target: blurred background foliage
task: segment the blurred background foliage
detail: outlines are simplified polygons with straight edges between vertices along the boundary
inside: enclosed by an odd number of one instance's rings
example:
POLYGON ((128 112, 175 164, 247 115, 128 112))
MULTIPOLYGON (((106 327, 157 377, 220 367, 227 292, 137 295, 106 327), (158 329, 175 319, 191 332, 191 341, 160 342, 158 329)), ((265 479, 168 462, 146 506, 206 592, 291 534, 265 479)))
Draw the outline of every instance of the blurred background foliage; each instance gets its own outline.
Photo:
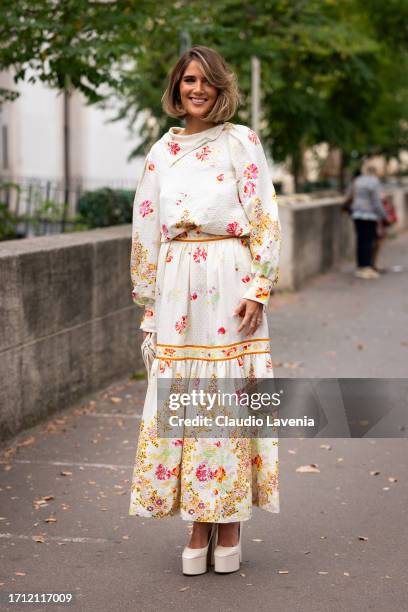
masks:
MULTIPOLYGON (((125 117, 132 131, 141 112, 144 119, 139 130, 142 141, 132 152, 132 156, 143 154, 175 121, 165 116, 160 105, 169 70, 180 54, 180 36, 187 31, 192 43, 214 47, 222 54, 237 74, 243 103, 233 121, 249 124, 250 102, 250 58, 255 54, 261 61, 262 109, 261 139, 275 161, 288 160, 297 185, 301 173, 302 153, 306 148, 324 142, 341 151, 343 171, 348 168, 353 158, 377 153, 396 158, 408 144, 408 1, 402 0, 219 0, 213 3, 202 0, 185 0, 161 2, 146 0, 87 1, 83 0, 45 0, 19 1, 2 0, 0 7, 0 69, 14 68, 16 86, 20 80, 41 81, 58 90, 80 90, 91 104, 110 106, 113 100, 120 100, 116 120, 125 117)), ((1 89, 0 96, 4 99, 14 99, 18 91, 1 89)))

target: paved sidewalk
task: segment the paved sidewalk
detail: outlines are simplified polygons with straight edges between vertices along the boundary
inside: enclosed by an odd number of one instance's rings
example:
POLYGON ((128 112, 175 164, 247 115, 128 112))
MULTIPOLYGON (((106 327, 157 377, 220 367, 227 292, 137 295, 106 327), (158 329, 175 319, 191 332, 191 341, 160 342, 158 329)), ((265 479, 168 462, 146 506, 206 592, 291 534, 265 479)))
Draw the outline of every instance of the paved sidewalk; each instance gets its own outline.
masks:
MULTIPOLYGON (((254 509, 253 519, 243 527, 244 555, 241 572, 226 576, 210 573, 195 578, 181 575, 181 552, 187 538, 187 523, 176 518, 157 521, 128 516, 129 487, 146 381, 125 379, 3 444, 0 468, 0 592, 73 592, 77 601, 67 609, 89 612, 195 610, 302 612, 399 611, 408 609, 406 510, 408 506, 408 444, 406 440, 354 440, 348 439, 282 440, 280 444, 281 474, 281 513, 276 515, 254 509), (296 473, 297 466, 316 463, 319 473, 296 473)), ((275 295, 270 325, 276 376, 315 377, 406 377, 408 358, 408 234, 386 243, 382 265, 403 267, 401 272, 389 272, 376 281, 354 280, 351 263, 314 280, 298 294, 275 295)), ((2 606, 0 610, 50 609, 40 605, 2 606)))

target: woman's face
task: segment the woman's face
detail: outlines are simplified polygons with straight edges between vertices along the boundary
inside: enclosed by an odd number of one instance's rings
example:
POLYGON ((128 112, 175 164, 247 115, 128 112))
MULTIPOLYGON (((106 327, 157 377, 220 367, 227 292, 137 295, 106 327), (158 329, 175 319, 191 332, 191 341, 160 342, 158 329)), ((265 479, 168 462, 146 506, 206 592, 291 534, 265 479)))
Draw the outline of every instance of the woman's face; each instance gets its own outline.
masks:
POLYGON ((214 105, 218 96, 218 92, 217 88, 209 83, 203 73, 200 63, 196 60, 192 60, 185 70, 180 82, 179 87, 181 103, 186 113, 192 117, 200 118, 208 113, 214 105))

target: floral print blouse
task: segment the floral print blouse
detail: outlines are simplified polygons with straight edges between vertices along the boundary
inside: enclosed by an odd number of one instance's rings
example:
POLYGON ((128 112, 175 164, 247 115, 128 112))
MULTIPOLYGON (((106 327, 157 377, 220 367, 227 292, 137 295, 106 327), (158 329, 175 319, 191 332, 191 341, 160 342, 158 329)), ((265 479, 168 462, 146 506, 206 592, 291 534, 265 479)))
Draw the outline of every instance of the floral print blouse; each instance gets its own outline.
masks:
POLYGON ((132 298, 137 305, 145 306, 145 315, 141 327, 147 331, 155 331, 154 314, 157 263, 160 244, 171 240, 192 229, 220 236, 248 237, 251 256, 251 277, 241 298, 254 300, 266 305, 272 288, 278 281, 278 266, 281 241, 281 232, 276 195, 263 148, 257 134, 246 126, 228 122, 215 126, 196 134, 186 135, 182 133, 181 128, 173 127, 154 144, 146 157, 142 175, 137 187, 133 204, 132 245, 130 263, 131 278, 133 287, 132 298))

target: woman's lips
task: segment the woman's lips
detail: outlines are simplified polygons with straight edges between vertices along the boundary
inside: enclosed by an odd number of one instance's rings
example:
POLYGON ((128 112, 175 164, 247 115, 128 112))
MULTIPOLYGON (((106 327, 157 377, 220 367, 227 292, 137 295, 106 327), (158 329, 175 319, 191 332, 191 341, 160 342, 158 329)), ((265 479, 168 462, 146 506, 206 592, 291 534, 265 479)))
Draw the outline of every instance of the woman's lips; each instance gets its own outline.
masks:
POLYGON ((204 104, 208 101, 207 99, 199 98, 193 98, 191 97, 190 99, 193 104, 199 106, 204 104))

